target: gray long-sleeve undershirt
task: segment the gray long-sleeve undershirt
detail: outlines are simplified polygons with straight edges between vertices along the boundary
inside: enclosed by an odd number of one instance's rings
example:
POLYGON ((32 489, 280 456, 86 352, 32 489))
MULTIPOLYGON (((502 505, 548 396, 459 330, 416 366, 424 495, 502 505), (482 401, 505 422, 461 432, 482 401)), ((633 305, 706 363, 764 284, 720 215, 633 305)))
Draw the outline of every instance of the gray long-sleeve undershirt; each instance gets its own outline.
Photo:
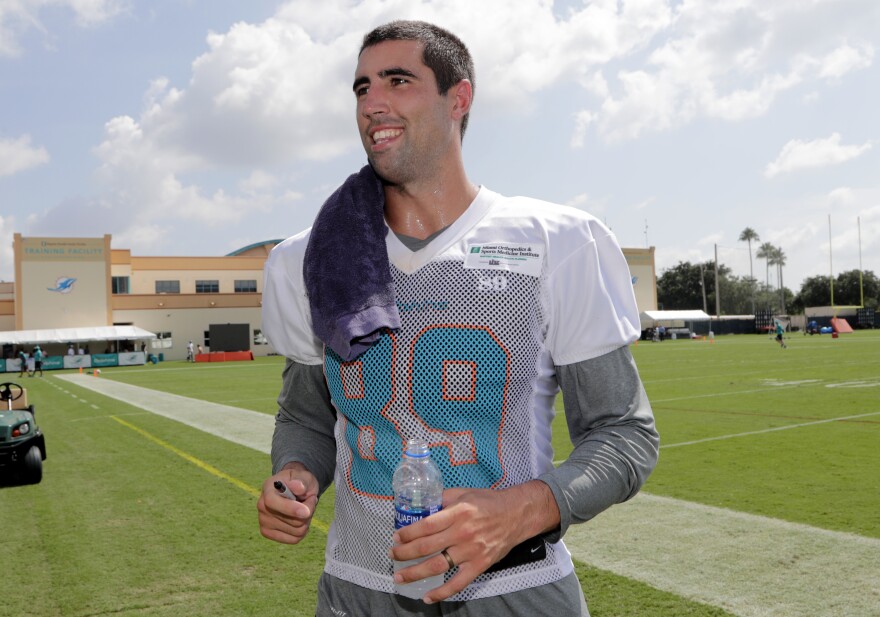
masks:
MULTIPOLYGON (((628 347, 623 347, 599 357, 573 364, 556 367, 570 436, 574 448, 567 460, 557 468, 538 477, 549 486, 559 507, 561 519, 560 528, 544 538, 552 543, 564 535, 569 525, 589 520, 610 506, 634 497, 653 469, 658 457, 659 439, 650 405, 628 347)), ((336 417, 324 379, 322 366, 301 364, 288 360, 284 370, 271 454, 274 474, 289 462, 300 462, 314 474, 323 493, 333 480, 336 458, 334 431, 336 417)))

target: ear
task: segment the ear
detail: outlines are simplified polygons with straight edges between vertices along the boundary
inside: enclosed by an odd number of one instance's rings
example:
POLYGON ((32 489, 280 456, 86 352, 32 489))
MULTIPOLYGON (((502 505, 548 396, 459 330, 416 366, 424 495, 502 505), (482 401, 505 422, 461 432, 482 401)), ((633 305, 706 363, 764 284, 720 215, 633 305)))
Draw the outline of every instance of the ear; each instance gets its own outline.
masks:
POLYGON ((460 121, 470 110, 473 99, 473 91, 472 86, 469 80, 463 79, 450 88, 452 106, 451 113, 452 118, 460 121))

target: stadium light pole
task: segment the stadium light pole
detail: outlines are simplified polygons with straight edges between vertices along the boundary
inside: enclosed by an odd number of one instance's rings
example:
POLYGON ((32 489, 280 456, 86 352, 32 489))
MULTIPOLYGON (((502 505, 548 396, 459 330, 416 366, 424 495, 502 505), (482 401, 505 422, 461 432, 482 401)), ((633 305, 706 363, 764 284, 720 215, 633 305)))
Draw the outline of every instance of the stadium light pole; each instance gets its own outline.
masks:
POLYGON ((716 316, 720 318, 720 292, 719 281, 717 243, 714 245, 715 257, 714 267, 715 283, 716 307, 716 316))
POLYGON ((860 217, 857 217, 858 238, 859 254, 859 273, 860 295, 860 307, 864 309, 863 273, 862 266, 861 236, 860 221, 860 217))
POLYGON ((700 282, 701 286, 703 305, 703 311, 708 314, 707 303, 707 299, 705 283, 704 270, 704 264, 699 264, 701 276, 700 282))
POLYGON ((828 217, 829 239, 829 266, 830 270, 829 274, 830 290, 830 298, 831 306, 834 307, 834 297, 833 274, 832 240, 831 221, 831 216, 829 213, 828 217))

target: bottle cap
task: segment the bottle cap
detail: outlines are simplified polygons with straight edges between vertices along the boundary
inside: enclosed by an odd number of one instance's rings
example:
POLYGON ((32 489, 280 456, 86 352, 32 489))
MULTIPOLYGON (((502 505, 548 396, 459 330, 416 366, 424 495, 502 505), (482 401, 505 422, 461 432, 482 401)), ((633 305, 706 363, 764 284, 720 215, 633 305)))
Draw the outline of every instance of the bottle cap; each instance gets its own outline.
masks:
POLYGON ((412 458, 421 458, 430 456, 430 451, 427 443, 425 440, 417 439, 411 439, 407 441, 405 453, 406 456, 412 458))

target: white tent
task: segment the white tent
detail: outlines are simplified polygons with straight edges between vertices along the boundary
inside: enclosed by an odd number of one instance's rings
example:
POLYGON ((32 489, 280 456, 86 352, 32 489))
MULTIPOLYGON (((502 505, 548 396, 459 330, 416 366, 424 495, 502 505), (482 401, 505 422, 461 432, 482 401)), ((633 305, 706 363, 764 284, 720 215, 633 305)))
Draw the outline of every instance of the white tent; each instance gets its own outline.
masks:
POLYGON ((640 315, 640 319, 644 322, 645 320, 658 322, 679 321, 689 322, 698 321, 708 321, 712 318, 702 310, 656 310, 654 311, 643 311, 640 315))
POLYGON ((699 321, 710 321, 711 317, 702 310, 657 310, 653 311, 644 311, 640 313, 640 324, 642 329, 655 328, 662 326, 668 329, 672 329, 673 335, 680 335, 693 336, 694 329, 693 323, 699 321), (687 328, 687 332, 682 331, 683 328, 687 328))
POLYGON ((37 344, 93 342, 97 341, 148 340, 157 338, 156 334, 135 326, 105 326, 9 331, 0 331, 0 344, 28 345, 37 344))

